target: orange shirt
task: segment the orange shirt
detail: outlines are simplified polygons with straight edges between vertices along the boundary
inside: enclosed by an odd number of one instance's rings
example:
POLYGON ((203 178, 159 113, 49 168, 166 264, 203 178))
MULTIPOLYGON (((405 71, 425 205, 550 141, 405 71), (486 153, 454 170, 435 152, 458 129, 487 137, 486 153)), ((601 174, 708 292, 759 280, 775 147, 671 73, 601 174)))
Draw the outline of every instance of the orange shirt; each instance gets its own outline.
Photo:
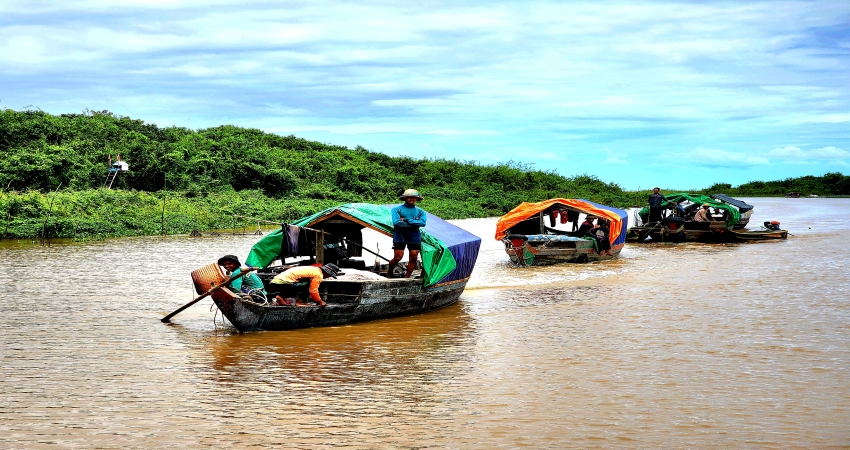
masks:
POLYGON ((323 279, 323 272, 319 267, 307 266, 299 266, 287 270, 273 278, 270 282, 272 284, 292 284, 304 278, 310 278, 309 292, 311 299, 317 302, 322 302, 318 289, 320 284, 323 279))

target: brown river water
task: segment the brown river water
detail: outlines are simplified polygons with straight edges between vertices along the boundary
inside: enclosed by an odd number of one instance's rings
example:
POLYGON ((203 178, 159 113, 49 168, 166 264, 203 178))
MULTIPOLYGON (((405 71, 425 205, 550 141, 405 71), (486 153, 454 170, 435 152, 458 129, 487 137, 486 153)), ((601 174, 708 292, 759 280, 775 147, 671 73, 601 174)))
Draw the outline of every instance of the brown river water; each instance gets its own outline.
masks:
POLYGON ((212 313, 207 299, 163 325, 159 319, 194 297, 188 272, 230 252, 244 257, 257 236, 149 237, 42 246, 16 242, 0 242, 4 267, 0 273, 0 448, 516 448, 847 447, 850 443, 850 258, 847 251, 849 199, 749 199, 756 207, 752 224, 777 218, 792 234, 787 241, 730 245, 672 244, 627 245, 619 259, 600 263, 525 269, 511 267, 500 243, 493 240, 495 218, 454 221, 483 238, 481 255, 468 288, 457 304, 433 313, 341 327, 240 334, 212 313))

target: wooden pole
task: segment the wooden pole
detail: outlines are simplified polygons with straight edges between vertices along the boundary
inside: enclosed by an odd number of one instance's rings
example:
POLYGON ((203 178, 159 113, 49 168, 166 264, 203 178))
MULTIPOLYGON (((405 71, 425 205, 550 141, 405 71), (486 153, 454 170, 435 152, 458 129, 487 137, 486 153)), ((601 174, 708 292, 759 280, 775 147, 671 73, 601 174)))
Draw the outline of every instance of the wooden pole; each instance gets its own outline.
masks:
POLYGON ((167 193, 166 189, 167 183, 167 174, 165 174, 165 177, 163 189, 163 201, 162 205, 161 226, 161 233, 164 237, 165 234, 164 217, 166 202, 166 197, 167 193))
POLYGON ((317 237, 316 242, 316 260, 318 264, 324 264, 325 259, 324 258, 324 244, 325 232, 321 231, 315 236, 317 237))
POLYGON ((243 277, 249 273, 258 269, 253 267, 246 270, 241 271, 240 274, 234 275, 228 279, 212 287, 207 291, 193 300, 179 308, 170 314, 161 319, 161 322, 168 323, 170 319, 187 308, 191 306, 220 288, 239 278, 243 277))
MULTIPOLYGON (((357 246, 364 250, 389 262, 390 260, 356 242, 344 238, 340 238, 346 242, 357 246)), ((234 214, 233 217, 243 218, 253 220, 260 222, 265 223, 280 225, 280 222, 269 221, 252 217, 237 215, 234 214)), ((317 232, 321 232, 325 233, 325 235, 334 237, 334 235, 320 230, 307 227, 300 227, 306 230, 317 232)))
POLYGON ((43 223, 42 230, 42 246, 46 245, 45 244, 46 223, 47 223, 50 217, 55 199, 55 196, 62 184, 61 181, 51 197, 48 213, 43 223))

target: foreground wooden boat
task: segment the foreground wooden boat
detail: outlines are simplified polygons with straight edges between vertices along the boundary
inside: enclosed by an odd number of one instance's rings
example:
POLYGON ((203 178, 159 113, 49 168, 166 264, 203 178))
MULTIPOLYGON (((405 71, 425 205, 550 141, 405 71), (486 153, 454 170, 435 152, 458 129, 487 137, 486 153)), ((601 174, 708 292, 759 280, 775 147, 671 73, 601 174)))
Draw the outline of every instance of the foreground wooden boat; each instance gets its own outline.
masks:
MULTIPOLYGON (((279 306, 271 302, 261 303, 243 294, 239 295, 226 288, 220 288, 212 294, 213 301, 226 318, 240 331, 265 330, 284 330, 309 327, 339 325, 432 311, 456 302, 466 286, 478 255, 481 239, 429 213, 423 230, 422 269, 414 272, 414 277, 409 279, 385 278, 355 280, 325 279, 318 288, 327 306, 279 306)), ((293 225, 312 228, 313 250, 310 262, 333 262, 343 268, 356 266, 378 272, 380 267, 365 267, 364 261, 350 258, 362 255, 362 247, 343 244, 362 242, 362 229, 369 228, 391 237, 392 233, 391 205, 347 204, 325 210, 297 221, 293 225), (343 252, 329 252, 331 248, 343 248, 343 252)), ((279 258, 284 239, 284 230, 279 230, 266 236, 253 247, 246 261, 247 265, 265 267, 258 274, 266 283, 283 268, 268 266, 272 261, 279 258)), ((204 292, 226 277, 217 264, 211 264, 193 272, 192 277, 198 292, 204 292)))
POLYGON ((545 265, 566 262, 589 262, 616 258, 624 247, 628 218, 626 211, 580 199, 566 199, 558 198, 536 203, 523 203, 498 220, 495 238, 504 243, 506 252, 512 262, 520 266, 545 265), (581 214, 602 217, 610 222, 608 237, 611 247, 611 257, 598 254, 593 238, 576 236, 574 232, 556 228, 556 217, 562 225, 572 223, 572 229, 578 229, 578 225, 583 218, 581 214), (547 217, 551 226, 546 226, 547 217))

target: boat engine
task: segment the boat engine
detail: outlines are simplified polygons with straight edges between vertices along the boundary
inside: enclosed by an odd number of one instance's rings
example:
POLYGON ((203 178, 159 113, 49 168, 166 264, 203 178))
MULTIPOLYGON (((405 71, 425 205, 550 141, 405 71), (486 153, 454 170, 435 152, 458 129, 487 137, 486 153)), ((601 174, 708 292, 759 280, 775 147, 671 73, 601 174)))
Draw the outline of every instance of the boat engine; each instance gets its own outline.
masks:
POLYGON ((769 230, 780 230, 780 223, 781 222, 773 220, 775 221, 765 221, 764 223, 764 227, 769 230))

